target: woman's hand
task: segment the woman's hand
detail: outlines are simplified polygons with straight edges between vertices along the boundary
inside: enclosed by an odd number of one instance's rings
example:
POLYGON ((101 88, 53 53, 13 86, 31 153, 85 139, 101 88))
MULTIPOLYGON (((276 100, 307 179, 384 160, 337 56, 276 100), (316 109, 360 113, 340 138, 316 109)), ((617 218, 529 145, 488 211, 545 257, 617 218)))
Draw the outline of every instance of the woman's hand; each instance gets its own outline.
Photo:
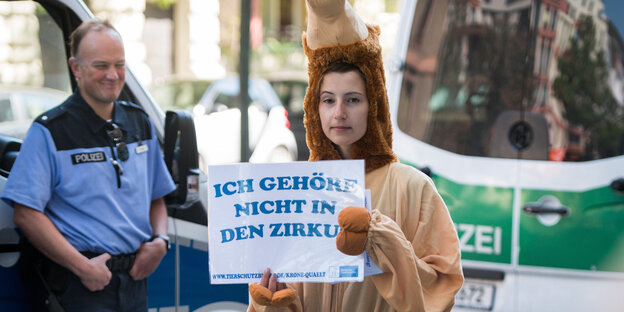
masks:
POLYGON ((308 11, 308 22, 306 36, 307 46, 312 49, 316 49, 322 47, 350 44, 368 38, 368 31, 364 22, 355 13, 349 3, 344 0, 306 0, 308 11))
POLYGON ((256 303, 266 306, 285 307, 292 303, 296 298, 296 293, 291 289, 287 287, 285 283, 281 283, 277 282, 277 276, 275 273, 271 274, 270 268, 266 268, 259 283, 249 285, 249 292, 256 303))

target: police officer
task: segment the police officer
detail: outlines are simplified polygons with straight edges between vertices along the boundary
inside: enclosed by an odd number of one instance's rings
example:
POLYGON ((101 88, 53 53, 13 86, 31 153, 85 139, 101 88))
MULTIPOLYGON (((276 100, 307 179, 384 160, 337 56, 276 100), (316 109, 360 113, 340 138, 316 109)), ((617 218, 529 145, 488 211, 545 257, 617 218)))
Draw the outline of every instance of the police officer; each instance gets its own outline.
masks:
POLYGON ((116 101, 125 83, 125 61, 123 44, 120 35, 109 23, 91 19, 80 25, 71 35, 70 66, 79 87, 65 102, 38 117, 29 130, 1 197, 14 208, 14 221, 33 246, 45 256, 41 269, 41 275, 66 311, 147 311, 147 278, 156 268, 168 249, 167 215, 163 197, 175 188, 162 158, 154 128, 147 116, 139 107, 129 103, 116 101))

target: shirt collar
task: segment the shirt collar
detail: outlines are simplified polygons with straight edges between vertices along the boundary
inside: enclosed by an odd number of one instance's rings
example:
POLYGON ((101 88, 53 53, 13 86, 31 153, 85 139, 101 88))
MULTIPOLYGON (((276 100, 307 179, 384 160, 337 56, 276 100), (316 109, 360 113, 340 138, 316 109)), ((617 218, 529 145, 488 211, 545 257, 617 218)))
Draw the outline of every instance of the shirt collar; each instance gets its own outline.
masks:
MULTIPOLYGON (((88 128, 94 133, 99 133, 105 126, 107 121, 106 121, 99 116, 84 99, 81 95, 78 88, 76 88, 75 92, 71 95, 66 103, 67 107, 72 107, 73 109, 68 111, 70 113, 75 112, 75 116, 82 120, 84 120, 88 128)), ((119 103, 115 100, 113 110, 113 122, 123 129, 123 125, 127 118, 125 113, 122 109, 118 109, 119 103)))

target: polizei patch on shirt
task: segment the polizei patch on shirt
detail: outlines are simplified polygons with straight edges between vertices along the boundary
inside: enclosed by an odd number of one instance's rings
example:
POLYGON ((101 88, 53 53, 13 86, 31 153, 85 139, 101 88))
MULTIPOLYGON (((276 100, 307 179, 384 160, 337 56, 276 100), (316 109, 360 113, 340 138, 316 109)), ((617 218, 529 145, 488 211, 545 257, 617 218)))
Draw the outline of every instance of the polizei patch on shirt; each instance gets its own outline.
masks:
POLYGON ((106 161, 106 158, 104 152, 93 152, 89 153, 82 153, 72 154, 71 156, 72 162, 74 165, 83 163, 98 162, 102 162, 106 161))

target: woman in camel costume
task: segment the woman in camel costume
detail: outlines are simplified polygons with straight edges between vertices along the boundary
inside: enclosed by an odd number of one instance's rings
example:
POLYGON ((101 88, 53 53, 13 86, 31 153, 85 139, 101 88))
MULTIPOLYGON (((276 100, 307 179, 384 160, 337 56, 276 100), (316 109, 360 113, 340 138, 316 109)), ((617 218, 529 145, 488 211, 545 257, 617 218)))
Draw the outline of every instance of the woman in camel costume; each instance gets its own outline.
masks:
POLYGON ((364 159, 366 168, 365 184, 372 194, 372 214, 363 208, 351 207, 343 209, 338 218, 342 230, 336 239, 337 248, 345 254, 356 255, 366 251, 383 273, 365 277, 363 282, 331 284, 323 283, 279 283, 267 268, 260 283, 250 285, 250 303, 248 311, 330 312, 335 311, 448 311, 453 307, 455 295, 463 283, 458 237, 447 209, 430 178, 413 168, 399 163, 392 151, 392 131, 380 47, 378 42, 379 28, 364 24, 345 0, 307 0, 308 22, 307 33, 303 35, 303 46, 308 59, 309 86, 304 103, 307 143, 311 153, 309 160, 364 159))

